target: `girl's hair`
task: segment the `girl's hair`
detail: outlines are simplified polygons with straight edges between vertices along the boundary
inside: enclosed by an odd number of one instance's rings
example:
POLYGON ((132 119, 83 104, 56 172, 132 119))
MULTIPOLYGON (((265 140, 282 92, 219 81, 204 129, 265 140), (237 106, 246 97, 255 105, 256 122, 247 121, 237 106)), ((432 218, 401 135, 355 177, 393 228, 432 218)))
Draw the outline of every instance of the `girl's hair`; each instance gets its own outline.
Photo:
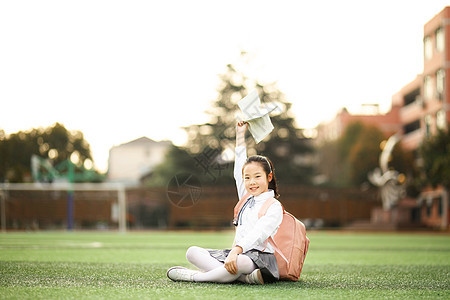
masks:
POLYGON ((274 171, 274 167, 271 161, 267 157, 259 155, 255 155, 248 157, 245 163, 244 164, 243 168, 248 164, 254 162, 259 163, 262 167, 267 177, 271 172, 272 174, 272 179, 269 183, 268 188, 273 190, 274 191, 275 199, 279 197, 277 184, 275 175, 274 171))

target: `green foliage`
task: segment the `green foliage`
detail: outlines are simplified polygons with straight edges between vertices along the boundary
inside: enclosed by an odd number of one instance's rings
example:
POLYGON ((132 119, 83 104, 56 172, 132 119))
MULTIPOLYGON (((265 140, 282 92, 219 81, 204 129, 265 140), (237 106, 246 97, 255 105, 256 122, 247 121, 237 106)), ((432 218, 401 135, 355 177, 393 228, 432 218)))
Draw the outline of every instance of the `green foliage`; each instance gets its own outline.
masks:
POLYGON ((424 184, 429 184, 435 187, 441 185, 450 190, 450 131, 439 130, 436 135, 426 138, 419 149, 422 160, 422 170, 424 174, 424 184))
POLYGON ((317 167, 318 171, 322 178, 320 184, 328 186, 343 186, 338 182, 346 177, 344 175, 345 172, 343 163, 339 156, 339 149, 337 141, 326 141, 319 147, 317 151, 318 163, 317 167))
POLYGON ((319 154, 320 159, 319 164, 319 169, 328 179, 327 185, 341 187, 358 186, 367 181, 367 173, 379 166, 378 161, 380 150, 379 146, 383 138, 381 131, 374 127, 368 127, 360 122, 356 122, 348 125, 340 138, 334 141, 328 141, 320 147, 319 154))
POLYGON ((254 299, 298 299, 300 294, 301 298, 320 299, 445 299, 450 296, 448 271, 450 264, 450 247, 449 236, 442 234, 370 234, 309 232, 311 243, 299 282, 281 282, 260 286, 241 284, 225 284, 172 282, 166 276, 166 270, 173 265, 190 266, 185 257, 186 249, 192 245, 215 248, 225 248, 233 242, 233 231, 220 232, 154 232, 121 234, 113 233, 50 232, 40 233, 4 233, 0 242, 0 293, 4 299, 101 299, 109 298, 144 299, 235 299, 239 298, 254 299))
POLYGON ((150 178, 143 183, 148 186, 155 187, 167 186, 169 180, 177 174, 182 173, 193 173, 198 176, 199 172, 195 165, 195 161, 192 157, 187 151, 182 148, 172 145, 168 151, 165 158, 164 162, 155 167, 150 178))
MULTIPOLYGON (((319 150, 319 171, 329 179, 326 185, 342 187, 359 186, 364 183, 368 182, 368 173, 379 167, 379 159, 381 151, 380 144, 388 138, 377 128, 372 126, 367 126, 360 122, 356 122, 348 125, 341 137, 335 141, 329 141, 324 143, 319 150)), ((408 174, 412 179, 416 173, 413 163, 413 156, 411 152, 404 151, 399 143, 394 148, 389 166, 401 173, 408 174)))
POLYGON ((199 153, 191 153, 184 148, 175 146, 173 145, 171 149, 169 149, 163 162, 155 167, 150 177, 144 181, 144 185, 152 187, 165 187, 173 177, 179 174, 189 174, 193 175, 199 180, 202 185, 230 184, 230 180, 232 180, 233 166, 231 163, 220 163, 214 159, 220 152, 215 148, 207 147, 199 153))
POLYGON ((51 158, 53 165, 57 165, 69 159, 74 152, 79 156, 79 164, 83 164, 89 158, 92 162, 92 157, 89 145, 80 131, 68 131, 62 124, 56 123, 52 127, 44 128, 32 129, 28 131, 20 131, 8 136, 3 132, 0 136, 0 182, 6 181, 13 182, 22 182, 31 180, 31 159, 32 155, 37 155, 45 159, 51 158))
POLYGON ((384 138, 383 134, 377 127, 365 127, 360 132, 357 139, 354 142, 348 155, 348 161, 350 165, 350 179, 353 184, 358 186, 367 181, 367 175, 379 166, 379 157, 381 152, 380 145, 384 138))
POLYGON ((338 147, 339 159, 343 160, 347 159, 354 146, 362 136, 366 128, 363 123, 359 122, 355 122, 350 124, 346 127, 345 131, 342 135, 338 140, 338 147))

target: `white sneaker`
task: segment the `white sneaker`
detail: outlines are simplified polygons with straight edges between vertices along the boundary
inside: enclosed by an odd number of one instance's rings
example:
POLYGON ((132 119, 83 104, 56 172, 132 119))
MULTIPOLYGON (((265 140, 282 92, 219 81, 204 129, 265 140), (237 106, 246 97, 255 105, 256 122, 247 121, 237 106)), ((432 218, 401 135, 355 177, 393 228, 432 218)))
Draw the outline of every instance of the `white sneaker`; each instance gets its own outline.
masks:
POLYGON ((249 284, 256 284, 263 285, 264 283, 264 282, 260 269, 256 269, 251 273, 247 275, 244 276, 244 281, 249 284))
POLYGON ((193 278, 195 274, 199 273, 199 271, 191 270, 183 267, 177 266, 169 269, 168 269, 167 273, 167 277, 172 280, 175 281, 183 281, 194 282, 193 278))

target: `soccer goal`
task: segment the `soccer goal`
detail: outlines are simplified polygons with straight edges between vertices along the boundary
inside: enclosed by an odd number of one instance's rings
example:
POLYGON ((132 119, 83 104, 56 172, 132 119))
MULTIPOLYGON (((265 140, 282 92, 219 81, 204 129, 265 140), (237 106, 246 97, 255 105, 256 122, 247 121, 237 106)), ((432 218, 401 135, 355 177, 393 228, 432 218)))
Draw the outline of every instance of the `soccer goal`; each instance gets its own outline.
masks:
POLYGON ((0 184, 0 210, 1 228, 4 233, 8 229, 65 229, 71 230, 76 229, 112 229, 116 228, 121 232, 126 232, 126 191, 124 185, 112 183, 79 183, 56 182, 52 183, 8 183, 0 184))

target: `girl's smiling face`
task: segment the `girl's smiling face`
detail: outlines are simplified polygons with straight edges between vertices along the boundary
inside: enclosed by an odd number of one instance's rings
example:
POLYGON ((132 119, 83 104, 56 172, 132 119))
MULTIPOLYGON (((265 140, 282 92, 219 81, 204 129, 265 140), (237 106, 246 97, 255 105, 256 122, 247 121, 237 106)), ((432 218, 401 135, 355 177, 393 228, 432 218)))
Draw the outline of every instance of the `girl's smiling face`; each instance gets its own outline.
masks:
POLYGON ((268 187, 269 183, 272 179, 272 173, 268 174, 268 177, 260 163, 254 162, 246 164, 243 170, 244 184, 246 189, 251 195, 256 196, 260 194, 268 191, 268 187))

